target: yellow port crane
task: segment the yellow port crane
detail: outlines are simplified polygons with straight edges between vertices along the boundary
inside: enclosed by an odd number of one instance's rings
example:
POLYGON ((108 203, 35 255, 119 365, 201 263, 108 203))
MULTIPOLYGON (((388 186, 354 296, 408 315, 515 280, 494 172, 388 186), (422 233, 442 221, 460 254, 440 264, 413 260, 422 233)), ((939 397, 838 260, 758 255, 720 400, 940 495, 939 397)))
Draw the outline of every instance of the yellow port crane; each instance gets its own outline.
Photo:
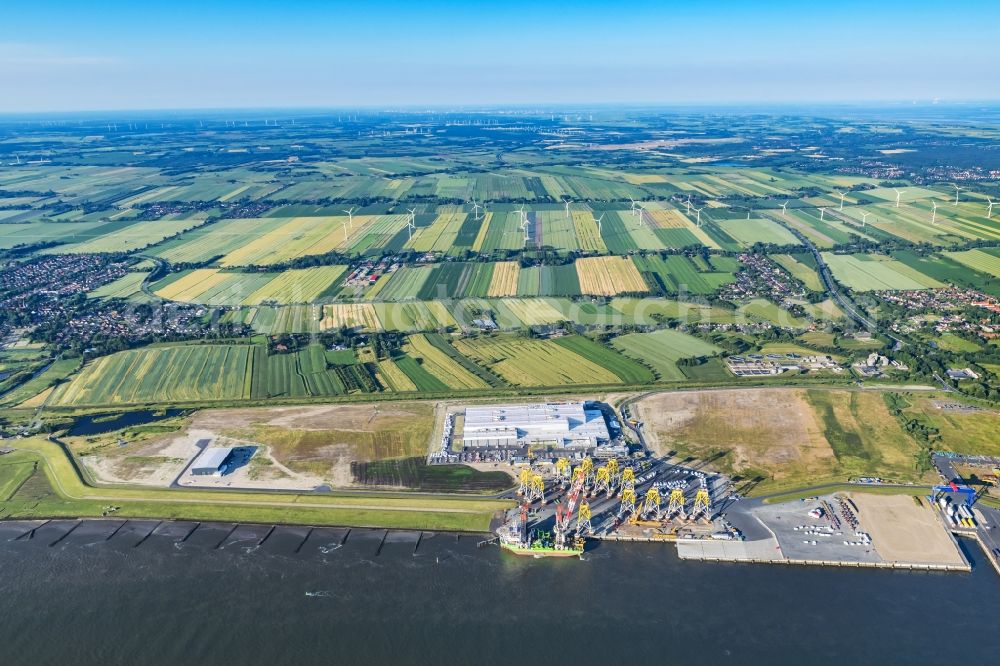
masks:
POLYGON ((711 499, 707 487, 700 487, 696 493, 694 506, 692 512, 692 517, 696 517, 701 513, 706 521, 711 520, 711 499))
POLYGON ((608 470, 609 476, 609 483, 608 494, 609 498, 613 494, 614 490, 618 483, 621 474, 617 458, 609 459, 605 465, 608 470))
POLYGON ((658 520, 660 515, 660 508, 662 503, 662 499, 659 490, 655 487, 649 489, 646 493, 641 511, 641 517, 646 518, 650 518, 654 520, 658 520))
POLYGON ((576 537, 579 538, 586 534, 592 533, 593 529, 591 521, 592 515, 589 503, 585 502, 582 502, 579 507, 576 528, 576 537))
POLYGON ((544 504, 544 482, 543 477, 539 474, 533 474, 530 479, 528 498, 529 501, 533 501, 537 500, 544 504))
POLYGON ((597 468, 595 475, 594 495, 596 495, 603 491, 611 495, 611 488, 610 471, 606 465, 597 468))
POLYGON ((580 465, 583 472, 585 485, 590 484, 593 480, 594 467, 593 460, 589 457, 585 457, 580 465))
POLYGON ((623 468, 621 476, 621 483, 622 491, 629 489, 634 489, 635 483, 635 471, 631 468, 623 468))
POLYGON ((685 503, 684 488, 672 488, 669 498, 667 511, 667 515, 671 517, 676 515, 683 519, 685 518, 685 503))
POLYGON ((532 474, 530 467, 522 467, 519 474, 519 483, 517 493, 518 496, 527 497, 530 491, 530 483, 532 474))
POLYGON ((571 478, 571 466, 569 460, 566 458, 561 457, 556 460, 555 466, 557 478, 567 481, 571 478))
POLYGON ((622 495, 620 508, 618 514, 619 518, 626 514, 630 516, 636 512, 636 503, 637 499, 635 491, 633 487, 628 487, 623 490, 622 495))

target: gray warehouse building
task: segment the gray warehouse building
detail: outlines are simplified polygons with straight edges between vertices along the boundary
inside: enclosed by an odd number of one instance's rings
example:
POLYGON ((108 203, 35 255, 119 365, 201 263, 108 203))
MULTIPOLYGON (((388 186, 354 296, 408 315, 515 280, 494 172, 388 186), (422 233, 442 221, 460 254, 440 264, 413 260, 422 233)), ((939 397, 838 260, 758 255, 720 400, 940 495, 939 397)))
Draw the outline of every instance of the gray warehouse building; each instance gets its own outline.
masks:
POLYGON ((602 412, 598 409, 588 409, 580 402, 522 405, 500 405, 468 407, 465 412, 463 431, 463 448, 495 448, 539 444, 553 446, 557 448, 590 448, 608 443, 609 432, 602 412))
POLYGON ((191 470, 192 475, 206 476, 211 475, 222 476, 226 471, 232 450, 230 447, 213 447, 211 448, 205 448, 198 456, 192 465, 191 470))

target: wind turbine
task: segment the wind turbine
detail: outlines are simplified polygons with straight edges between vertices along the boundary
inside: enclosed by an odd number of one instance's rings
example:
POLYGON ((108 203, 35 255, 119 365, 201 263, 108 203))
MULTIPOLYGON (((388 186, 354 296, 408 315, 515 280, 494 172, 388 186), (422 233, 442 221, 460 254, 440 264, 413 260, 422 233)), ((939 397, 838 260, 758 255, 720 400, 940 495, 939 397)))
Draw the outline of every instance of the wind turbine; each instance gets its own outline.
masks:
POLYGON ((990 197, 987 197, 988 203, 988 208, 987 219, 991 219, 993 204, 993 203, 990 197))
POLYGON ((932 218, 931 223, 932 225, 936 225, 936 211, 939 205, 935 202, 937 201, 932 201, 933 210, 932 211, 932 218))
POLYGON ((787 205, 789 202, 787 201, 781 205, 782 211, 782 216, 785 216, 786 214, 786 209, 787 205))
POLYGON ((474 216, 476 220, 479 220, 479 210, 481 207, 473 198, 473 202, 474 216))
POLYGON ((751 215, 752 209, 748 208, 747 211, 747 218, 745 219, 749 220, 751 219, 751 215))
POLYGON ((341 212, 344 212, 348 214, 349 218, 349 224, 352 230, 353 228, 353 212, 355 209, 355 207, 351 207, 350 209, 345 209, 341 212))
POLYGON ((600 217, 597 220, 598 227, 600 235, 602 232, 602 221, 605 214, 603 212, 600 217))
POLYGON ((959 202, 959 192, 962 188, 956 185, 952 185, 955 189, 955 201, 954 205, 957 206, 959 202))
POLYGON ((687 214, 690 215, 691 210, 692 206, 691 201, 691 195, 688 195, 686 203, 687 207, 687 214))
POLYGON ((568 219, 569 219, 570 213, 570 201, 568 200, 566 201, 565 202, 565 214, 567 218, 568 219))
POLYGON ((840 199, 840 201, 839 210, 842 211, 843 209, 845 194, 837 191, 834 192, 839 195, 840 199))
POLYGON ((643 223, 643 217, 644 209, 640 206, 636 206, 636 210, 638 217, 639 227, 640 225, 640 228, 643 223))
POLYGON ((895 207, 898 208, 900 207, 900 199, 902 192, 901 190, 893 188, 896 193, 896 200, 895 207))
POLYGON ((862 215, 862 223, 863 229, 866 225, 866 221, 867 217, 871 214, 868 212, 863 212, 862 215))
POLYGON ((410 218, 408 222, 408 226, 412 228, 415 228, 415 208, 413 209, 407 209, 410 214, 410 218))
POLYGON ((701 226, 700 219, 700 214, 703 209, 704 208, 697 208, 699 209, 694 209, 696 213, 696 226, 700 227, 701 226))
POLYGON ((636 209, 637 207, 635 201, 630 197, 629 197, 631 204, 631 212, 634 217, 636 214, 636 209))
POLYGON ((825 212, 825 208, 821 207, 822 208, 819 208, 821 214, 820 219, 821 222, 824 221, 825 212))

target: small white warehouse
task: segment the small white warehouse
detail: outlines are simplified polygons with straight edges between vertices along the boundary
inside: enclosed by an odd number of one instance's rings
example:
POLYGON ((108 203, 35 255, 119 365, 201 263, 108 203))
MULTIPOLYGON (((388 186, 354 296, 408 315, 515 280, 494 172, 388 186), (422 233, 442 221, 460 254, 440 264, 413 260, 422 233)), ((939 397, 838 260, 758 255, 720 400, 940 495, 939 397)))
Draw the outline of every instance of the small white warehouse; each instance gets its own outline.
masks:
POLYGON ((609 432, 602 412, 597 409, 586 409, 583 402, 521 405, 499 405, 470 407, 466 409, 463 430, 463 446, 472 448, 481 447, 512 447, 526 444, 549 445, 559 448, 592 447, 608 442, 609 432))

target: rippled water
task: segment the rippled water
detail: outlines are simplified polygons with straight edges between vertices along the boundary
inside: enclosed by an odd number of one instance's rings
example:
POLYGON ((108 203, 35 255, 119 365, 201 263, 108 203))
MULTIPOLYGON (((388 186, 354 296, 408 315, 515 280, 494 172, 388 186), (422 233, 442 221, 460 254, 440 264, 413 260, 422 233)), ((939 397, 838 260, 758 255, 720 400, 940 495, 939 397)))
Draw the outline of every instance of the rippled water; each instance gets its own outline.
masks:
POLYGON ((841 663, 934 664, 957 656, 987 663, 1000 651, 1000 579, 973 545, 967 550, 976 567, 972 575, 680 562, 666 544, 612 544, 589 551, 583 560, 525 560, 477 545, 478 537, 360 530, 220 525, 143 522, 85 522, 65 536, 75 520, 42 526, 28 540, 24 524, 0 523, 0 664, 285 664, 427 664, 646 663, 837 664, 841 663))

